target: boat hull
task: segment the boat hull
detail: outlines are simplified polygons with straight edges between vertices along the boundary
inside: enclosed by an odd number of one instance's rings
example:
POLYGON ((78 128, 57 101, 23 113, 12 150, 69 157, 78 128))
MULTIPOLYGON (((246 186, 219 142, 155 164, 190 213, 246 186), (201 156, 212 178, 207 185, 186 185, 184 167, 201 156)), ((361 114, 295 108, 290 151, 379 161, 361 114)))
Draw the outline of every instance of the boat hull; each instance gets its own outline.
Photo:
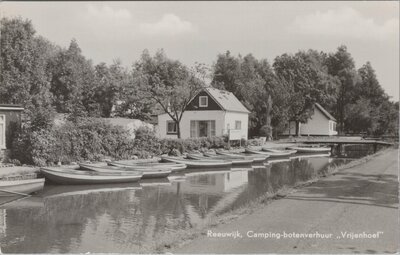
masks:
POLYGON ((330 152, 331 150, 331 148, 327 147, 291 147, 289 148, 295 150, 299 153, 323 153, 330 152))
POLYGON ((168 163, 167 164, 159 163, 141 164, 127 163, 113 162, 108 162, 108 165, 113 166, 127 168, 133 168, 131 169, 142 171, 148 169, 154 169, 169 170, 172 172, 177 172, 185 170, 188 167, 184 164, 168 163))
POLYGON ((208 153, 203 154, 207 157, 204 158, 208 159, 207 158, 219 160, 227 160, 232 161, 232 164, 235 165, 242 165, 251 164, 255 161, 254 160, 253 158, 248 158, 245 156, 241 157, 232 157, 224 155, 215 155, 208 153))
POLYGON ((165 178, 169 176, 172 172, 172 169, 170 168, 138 168, 132 167, 129 165, 118 164, 116 163, 111 162, 107 164, 118 167, 123 171, 139 171, 143 173, 142 179, 155 178, 165 178))
POLYGON ((66 170, 66 171, 50 169, 46 168, 42 168, 41 171, 45 177, 47 179, 52 182, 60 184, 69 185, 92 184, 104 184, 121 183, 136 182, 142 178, 142 174, 135 173, 133 174, 124 174, 116 172, 115 174, 110 172, 109 173, 105 173, 81 171, 82 172, 74 170, 66 170))
POLYGON ((227 152, 217 151, 216 153, 219 155, 223 155, 227 156, 240 158, 243 157, 248 157, 252 158, 254 163, 260 163, 265 161, 268 157, 267 155, 259 155, 255 156, 245 155, 231 153, 227 152))
POLYGON ((232 162, 228 161, 223 161, 211 160, 205 161, 207 160, 192 160, 184 159, 169 157, 162 157, 163 160, 169 162, 179 163, 182 164, 186 164, 188 168, 205 168, 209 167, 213 168, 220 167, 228 167, 232 165, 232 162))
POLYGON ((43 178, 39 178, 41 179, 22 180, 10 181, 0 181, 0 194, 1 197, 6 196, 17 196, 17 194, 13 194, 6 191, 28 194, 42 190, 44 185, 45 179, 43 178))

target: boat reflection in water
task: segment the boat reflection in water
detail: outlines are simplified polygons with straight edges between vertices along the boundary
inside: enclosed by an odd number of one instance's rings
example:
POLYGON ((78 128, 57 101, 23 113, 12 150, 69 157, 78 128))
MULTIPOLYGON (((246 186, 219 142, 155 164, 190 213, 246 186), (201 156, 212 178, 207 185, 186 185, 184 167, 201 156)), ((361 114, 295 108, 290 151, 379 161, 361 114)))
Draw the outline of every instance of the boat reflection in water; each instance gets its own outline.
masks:
POLYGON ((0 207, 0 244, 2 252, 13 253, 110 253, 154 253, 156 246, 172 237, 176 232, 203 226, 213 217, 243 206, 269 192, 273 193, 285 186, 292 186, 307 180, 324 171, 330 166, 345 163, 345 159, 334 159, 327 157, 299 158, 262 165, 254 168, 245 167, 231 171, 222 168, 217 171, 187 171, 185 175, 174 176, 168 179, 142 181, 135 186, 130 185, 72 186, 46 186, 36 199, 40 201, 35 204, 27 199, 25 205, 0 207))

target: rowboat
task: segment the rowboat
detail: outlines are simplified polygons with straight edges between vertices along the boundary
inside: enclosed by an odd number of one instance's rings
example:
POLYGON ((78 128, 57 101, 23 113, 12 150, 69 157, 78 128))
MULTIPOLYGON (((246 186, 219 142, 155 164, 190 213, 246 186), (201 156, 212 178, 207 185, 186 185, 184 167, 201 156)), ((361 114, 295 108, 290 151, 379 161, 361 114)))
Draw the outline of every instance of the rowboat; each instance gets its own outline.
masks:
POLYGON ((232 157, 240 158, 245 157, 245 158, 249 158, 253 159, 254 164, 255 163, 259 163, 264 161, 270 156, 268 155, 248 155, 232 153, 224 151, 216 151, 216 154, 221 155, 232 157))
POLYGON ((104 173, 125 172, 132 172, 139 171, 143 174, 141 178, 145 179, 152 178, 166 178, 170 173, 171 175, 171 170, 166 168, 132 168, 129 166, 99 166, 95 166, 88 164, 84 164, 80 163, 80 168, 86 170, 104 173))
MULTIPOLYGON (((254 162, 255 161, 251 158, 247 158, 244 156, 240 158, 241 157, 233 157, 221 155, 218 155, 210 153, 204 153, 204 156, 200 156, 199 159, 208 160, 210 159, 215 160, 225 160, 232 161, 233 166, 234 165, 237 165, 250 164, 254 162)), ((198 154, 194 155, 197 156, 197 155, 198 154)))
POLYGON ((285 157, 293 154, 293 152, 288 150, 289 151, 284 150, 280 151, 274 151, 276 152, 270 151, 267 149, 262 148, 262 151, 267 152, 270 156, 271 157, 285 157))
POLYGON ((130 168, 141 171, 144 169, 161 169, 170 170, 173 172, 178 172, 183 170, 187 168, 188 167, 184 164, 170 163, 161 163, 157 162, 153 163, 135 163, 127 161, 121 162, 115 161, 108 162, 109 167, 110 166, 114 166, 119 167, 130 168))
POLYGON ((186 159, 175 157, 162 156, 162 160, 169 162, 172 162, 182 164, 186 164, 188 168, 197 168, 216 167, 228 167, 232 165, 232 161, 216 160, 194 160, 186 159))
POLYGON ((0 196, 15 196, 21 194, 23 195, 32 193, 43 189, 44 184, 45 180, 43 177, 39 179, 18 180, 12 181, 0 181, 0 196))
POLYGON ((266 152, 255 150, 246 148, 245 151, 247 153, 254 154, 265 155, 269 157, 271 156, 271 154, 266 152))
POLYGON ((290 149, 297 150, 297 152, 302 153, 313 153, 330 152, 331 150, 331 148, 329 147, 310 147, 297 146, 293 147, 289 147, 290 149))
POLYGON ((55 183, 70 185, 81 184, 100 184, 119 183, 136 182, 142 178, 143 173, 139 171, 129 171, 121 172, 123 171, 107 172, 83 171, 64 168, 53 168, 47 167, 45 168, 41 168, 41 172, 42 172, 46 179, 55 183))
POLYGON ((287 149, 279 150, 281 149, 275 149, 263 147, 262 150, 268 152, 278 153, 285 152, 291 152, 289 153, 294 154, 298 151, 297 150, 287 149))

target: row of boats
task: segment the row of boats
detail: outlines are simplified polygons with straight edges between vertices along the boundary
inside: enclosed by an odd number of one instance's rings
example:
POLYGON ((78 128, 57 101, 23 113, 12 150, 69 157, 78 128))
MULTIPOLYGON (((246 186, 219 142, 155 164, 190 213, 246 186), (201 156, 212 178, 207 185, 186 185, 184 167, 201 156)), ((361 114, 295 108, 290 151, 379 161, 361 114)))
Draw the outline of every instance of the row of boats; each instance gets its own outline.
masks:
POLYGON ((94 164, 81 163, 77 166, 71 167, 44 167, 40 170, 45 178, 29 180, 9 181, 0 181, 0 196, 9 195, 25 195, 42 189, 44 184, 45 179, 53 183, 66 185, 95 184, 108 184, 136 182, 142 179, 159 178, 164 178, 169 176, 170 174, 179 172, 189 168, 207 169, 212 168, 229 167, 233 165, 241 165, 264 162, 269 158, 289 157, 293 154, 298 153, 322 153, 331 151, 329 147, 297 147, 288 148, 281 150, 267 148, 255 149, 250 148, 246 149, 244 153, 238 153, 222 150, 199 153, 201 152, 187 154, 186 157, 178 157, 162 156, 160 161, 146 162, 134 160, 118 161, 110 161, 106 163, 94 164))

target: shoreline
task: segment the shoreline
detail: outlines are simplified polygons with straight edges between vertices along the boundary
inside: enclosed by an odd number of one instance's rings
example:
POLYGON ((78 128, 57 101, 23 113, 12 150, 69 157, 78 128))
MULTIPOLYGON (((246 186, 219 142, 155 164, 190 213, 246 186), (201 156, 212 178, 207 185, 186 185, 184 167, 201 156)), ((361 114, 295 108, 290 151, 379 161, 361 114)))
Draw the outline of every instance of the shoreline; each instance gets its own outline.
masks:
POLYGON ((358 167, 367 163, 380 156, 391 152, 395 148, 387 148, 377 152, 377 153, 360 158, 332 169, 328 169, 327 172, 305 182, 299 183, 293 187, 284 187, 273 194, 268 193, 241 207, 210 219, 208 222, 194 229, 182 230, 178 231, 174 236, 160 241, 156 247, 156 252, 161 253, 170 252, 171 250, 178 249, 198 238, 206 235, 208 231, 239 220, 246 216, 250 216, 256 212, 270 206, 274 202, 286 197, 291 194, 296 192, 302 188, 308 187, 328 177, 333 176, 342 171, 358 167))

